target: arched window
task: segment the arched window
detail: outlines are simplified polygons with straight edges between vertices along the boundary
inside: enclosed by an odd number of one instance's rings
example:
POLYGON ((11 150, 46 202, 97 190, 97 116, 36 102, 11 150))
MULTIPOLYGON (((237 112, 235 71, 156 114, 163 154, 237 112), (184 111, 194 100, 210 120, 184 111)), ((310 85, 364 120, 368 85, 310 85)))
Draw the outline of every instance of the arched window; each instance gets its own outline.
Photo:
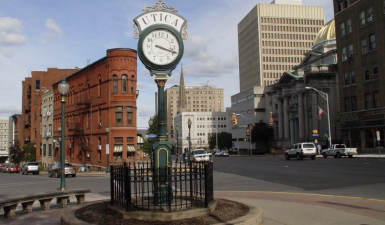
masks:
POLYGON ((131 94, 135 94, 134 91, 134 75, 132 75, 131 78, 131 94))
POLYGON ((127 93, 127 75, 122 75, 122 91, 121 89, 122 93, 127 93))
POLYGON ((101 97, 101 84, 102 82, 100 78, 99 77, 98 86, 98 97, 101 97))
POLYGON ((117 76, 118 75, 113 75, 113 93, 117 93, 117 84, 118 86, 117 82, 118 84, 117 76))

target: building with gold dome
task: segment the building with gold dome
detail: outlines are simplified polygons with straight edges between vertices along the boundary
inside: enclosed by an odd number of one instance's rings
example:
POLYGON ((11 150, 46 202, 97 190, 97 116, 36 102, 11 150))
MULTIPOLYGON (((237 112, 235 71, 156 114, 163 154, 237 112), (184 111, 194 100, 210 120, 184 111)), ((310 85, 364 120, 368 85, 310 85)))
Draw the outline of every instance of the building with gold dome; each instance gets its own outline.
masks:
MULTIPOLYGON (((255 87, 232 96, 232 108, 233 112, 240 114, 251 111, 255 111, 255 116, 251 122, 252 126, 257 125, 261 120, 268 124, 273 118, 274 139, 271 143, 274 149, 283 151, 295 143, 302 142, 313 142, 320 143, 325 149, 328 145, 329 136, 332 143, 341 141, 339 117, 340 107, 338 78, 337 75, 337 56, 334 19, 323 26, 315 37, 311 51, 306 52, 302 61, 297 65, 293 67, 294 71, 288 71, 284 72, 275 84, 262 88, 255 87), (330 112, 328 113, 328 108, 327 101, 319 94, 315 91, 304 88, 311 87, 328 94, 329 98, 330 112), (324 111, 319 118, 318 106, 324 111), (328 115, 330 115, 330 130, 328 124, 328 115), (255 110, 251 109, 251 104, 255 110)), ((248 124, 242 116, 240 125, 233 126, 233 139, 236 144, 241 146, 242 139, 238 137, 243 124, 248 124)), ((258 143, 251 143, 253 149, 260 149, 265 146, 258 146, 258 143)))
POLYGON ((325 149, 331 140, 332 143, 341 141, 339 118, 340 107, 338 78, 337 73, 337 56, 334 19, 324 25, 319 31, 314 40, 312 50, 305 53, 305 58, 297 65, 293 67, 294 71, 288 71, 284 72, 279 81, 275 84, 265 88, 267 107, 271 113, 270 115, 273 119, 273 127, 275 131, 275 136, 274 147, 278 149, 285 149, 298 142, 311 142, 320 143, 325 149), (315 91, 311 89, 307 89, 304 87, 311 87, 328 94, 329 106, 325 98, 315 91), (319 109, 323 110, 323 114, 319 114, 319 109), (330 130, 329 125, 328 113, 330 117, 330 130), (327 110, 330 105, 329 114, 327 110))

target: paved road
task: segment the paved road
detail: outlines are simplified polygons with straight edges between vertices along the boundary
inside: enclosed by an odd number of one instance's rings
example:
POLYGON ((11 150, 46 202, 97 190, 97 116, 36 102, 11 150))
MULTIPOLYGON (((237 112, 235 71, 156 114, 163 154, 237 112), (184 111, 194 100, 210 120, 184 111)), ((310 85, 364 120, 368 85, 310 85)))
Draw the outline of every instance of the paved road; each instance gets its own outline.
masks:
POLYGON ((236 157, 214 158, 215 171, 225 176, 215 176, 215 190, 262 191, 294 192, 299 193, 325 194, 350 196, 379 199, 385 200, 385 159, 345 158, 338 159, 332 158, 325 159, 321 158, 314 160, 306 159, 299 161, 292 159, 287 161, 281 156, 279 157, 236 157))

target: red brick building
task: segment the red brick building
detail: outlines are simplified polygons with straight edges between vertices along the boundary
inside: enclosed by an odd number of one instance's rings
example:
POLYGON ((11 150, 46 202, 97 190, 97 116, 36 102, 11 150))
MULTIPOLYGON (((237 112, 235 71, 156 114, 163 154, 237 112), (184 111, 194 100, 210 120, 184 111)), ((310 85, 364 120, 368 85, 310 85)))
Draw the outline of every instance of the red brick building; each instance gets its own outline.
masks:
POLYGON ((52 89, 52 84, 56 81, 73 73, 79 70, 78 68, 72 69, 66 69, 48 68, 47 71, 32 71, 31 76, 22 81, 22 112, 19 123, 17 124, 22 125, 18 130, 18 135, 19 141, 21 146, 29 142, 36 143, 36 153, 37 161, 41 161, 41 126, 41 97, 43 92, 47 89, 52 89))
MULTIPOLYGON (((75 165, 85 165, 89 168, 98 169, 107 167, 106 144, 109 143, 110 149, 109 154, 111 162, 119 158, 136 160, 137 138, 137 117, 137 109, 136 105, 137 91, 137 54, 136 50, 119 48, 121 49, 107 49, 107 56, 66 77, 66 80, 70 87, 69 92, 66 97, 65 110, 65 128, 61 127, 61 106, 60 95, 58 91, 59 78, 53 85, 54 96, 53 127, 53 136, 54 140, 61 141, 61 132, 64 128, 65 134, 65 160, 75 165), (107 137, 106 127, 109 127, 108 142, 107 137)), ((59 145, 54 145, 54 155, 60 154, 59 145)))

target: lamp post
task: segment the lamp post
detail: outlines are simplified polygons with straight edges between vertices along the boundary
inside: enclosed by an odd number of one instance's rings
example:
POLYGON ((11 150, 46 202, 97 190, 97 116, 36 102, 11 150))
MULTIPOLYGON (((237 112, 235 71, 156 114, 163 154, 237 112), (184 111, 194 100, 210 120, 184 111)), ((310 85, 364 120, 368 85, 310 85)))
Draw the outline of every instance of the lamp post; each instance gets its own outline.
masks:
POLYGON ((180 127, 176 126, 176 132, 177 138, 176 143, 176 147, 177 151, 176 149, 178 156, 179 158, 179 153, 178 142, 179 144, 178 133, 179 128, 180 127))
MULTIPOLYGON (((153 167, 153 158, 152 143, 152 138, 149 138, 150 146, 150 164, 152 170, 153 167)), ((153 121, 151 117, 150 120, 148 122, 149 126, 149 130, 151 130, 151 126, 153 125, 153 121)))
POLYGON ((188 122, 189 136, 189 142, 188 146, 189 146, 188 152, 189 150, 188 155, 190 161, 191 147, 191 128, 192 122, 189 117, 188 122))
POLYGON ((105 129, 107 137, 106 148, 107 162, 107 166, 106 173, 110 173, 110 160, 109 153, 110 149, 109 144, 109 133, 110 129, 107 125, 105 129))
POLYGON ((69 88, 69 84, 67 83, 65 78, 63 78, 61 82, 58 85, 58 89, 61 99, 62 106, 61 111, 61 144, 60 155, 61 171, 61 175, 60 190, 64 191, 65 189, 66 191, 65 176, 65 149, 64 151, 65 145, 65 109, 66 95, 68 94, 69 88))
POLYGON ((330 115, 329 106, 328 93, 323 92, 315 88, 311 87, 305 87, 305 89, 311 89, 315 91, 325 99, 327 104, 327 109, 328 125, 328 134, 329 132, 328 138, 329 146, 331 146, 332 142, 330 126, 330 115))
MULTIPOLYGON (((251 122, 249 125, 248 123, 249 131, 249 149, 250 153, 249 153, 251 157, 252 155, 252 149, 251 134, 251 125, 252 127, 251 122)), ((244 116, 245 115, 239 114, 235 114, 241 116, 245 118, 248 118, 244 116)))

